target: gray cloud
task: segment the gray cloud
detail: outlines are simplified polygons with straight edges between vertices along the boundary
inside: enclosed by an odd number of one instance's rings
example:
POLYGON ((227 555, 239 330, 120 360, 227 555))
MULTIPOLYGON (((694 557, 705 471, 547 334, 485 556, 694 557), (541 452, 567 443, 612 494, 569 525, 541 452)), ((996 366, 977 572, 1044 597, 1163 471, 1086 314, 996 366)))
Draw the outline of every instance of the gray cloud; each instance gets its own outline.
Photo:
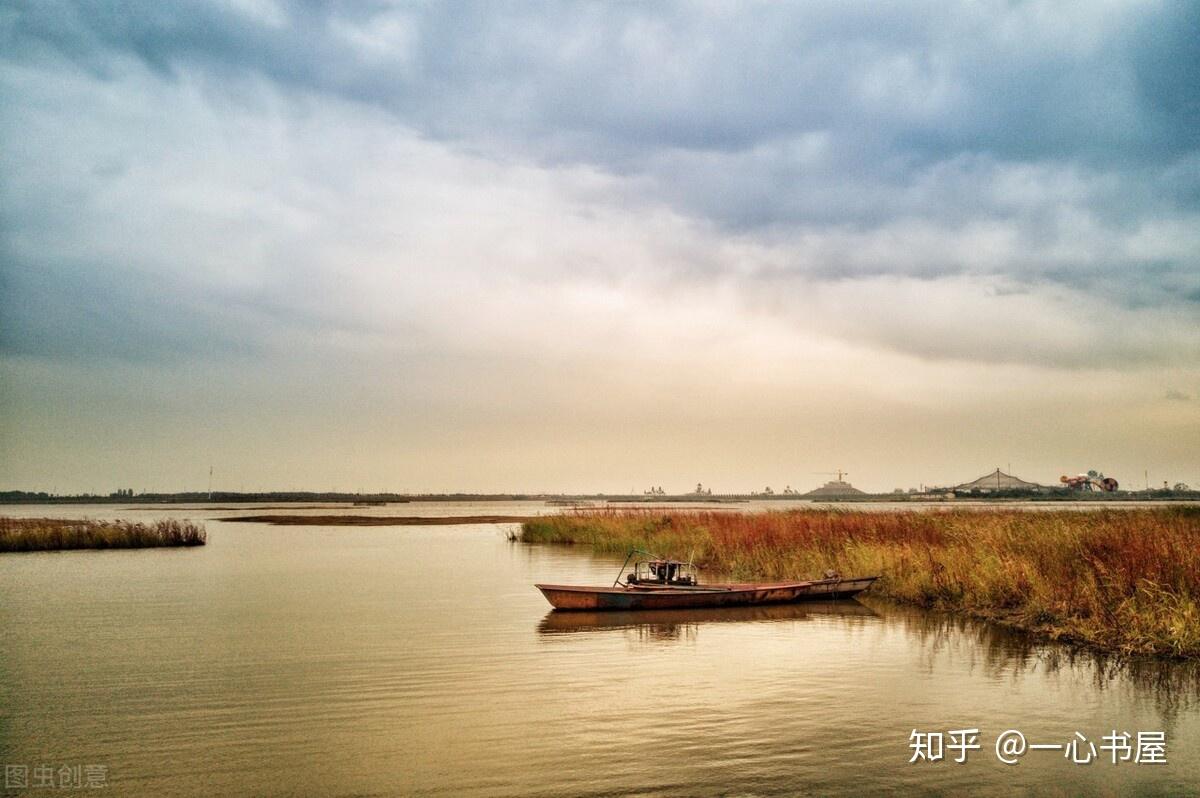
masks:
POLYGON ((943 253, 923 253, 921 263, 848 263, 838 256, 784 266, 813 275, 996 273, 1015 280, 1085 284, 1116 302, 1183 301, 1200 291, 1200 268, 1191 239, 1149 259, 1118 246, 1158 219, 1194 226, 1200 215, 1200 10, 1191 4, 1115 5, 1100 13, 1090 4, 919 4, 854 10, 840 3, 703 7, 690 4, 482 4, 247 3, 112 4, 28 3, 11 9, 3 25, 10 60, 34 66, 59 53, 103 80, 119 80, 122 58, 136 58, 167 79, 198 71, 222 86, 238 86, 238 76, 258 76, 289 92, 316 93, 382 108, 408 129, 493 158, 589 165, 628 179, 624 189, 736 234, 786 238, 840 231, 862 234, 913 221, 951 236, 982 224, 1005 227, 1022 253, 985 266, 943 253))
POLYGON ((4 323, 0 330, 0 353, 11 355, 46 356, 61 360, 123 359, 161 361, 195 356, 201 353, 236 353, 254 345, 254 338, 239 333, 224 313, 216 313, 202 301, 187 300, 188 292, 175 285, 165 285, 159 275, 117 272, 88 265, 57 265, 8 271, 4 275, 5 306, 4 323))
POLYGON ((1099 14, 1091 4, 937 4, 851 9, 840 3, 705 8, 691 4, 442 4, 207 2, 108 4, 20 3, 7 17, 7 39, 17 54, 27 57, 49 46, 102 75, 112 54, 130 54, 166 74, 185 64, 264 74, 277 82, 379 103, 426 132, 475 139, 500 132, 544 146, 556 139, 576 157, 639 160, 647 150, 677 148, 736 152, 813 131, 832 131, 867 158, 884 154, 935 162, 961 152, 990 152, 1003 159, 1084 158, 1098 163, 1160 161, 1194 151, 1199 143, 1200 11, 1189 4, 1113 7, 1099 14))
MULTIPOLYGON (((980 4, 847 8, 845 4, 699 6, 658 4, 317 4, 272 2, 80 4, 45 1, 0 10, 0 273, 0 359, 146 363, 146 384, 165 364, 231 361, 219 384, 235 406, 249 374, 299 373, 290 390, 308 399, 387 409, 403 387, 428 402, 408 413, 415 420, 460 403, 495 413, 495 395, 535 416, 557 389, 566 416, 587 401, 544 376, 549 366, 586 381, 591 362, 634 375, 608 393, 631 392, 663 362, 690 362, 695 370, 746 363, 776 379, 793 394, 801 388, 775 370, 833 350, 823 378, 838 386, 843 365, 868 351, 895 374, 897 358, 941 365, 1131 373, 1200 359, 1200 146, 1197 142, 1197 10, 1190 5, 980 4), (538 388, 523 399, 500 370, 538 388), (342 377, 335 388, 302 376, 320 371, 342 377)), ((715 417, 755 406, 740 395, 709 410, 715 417)), ((676 396, 698 389, 663 376, 676 396)))
MULTIPOLYGON (((3 278, 10 303, 0 340, 9 353, 160 357, 253 353, 287 338, 340 330, 339 338, 396 334, 413 341, 445 322, 432 317, 435 296, 451 305, 481 279, 534 286, 632 283, 672 288, 731 284, 756 308, 759 294, 826 298, 843 322, 823 325, 839 335, 929 357, 975 357, 1076 366, 1159 358, 1152 336, 1161 327, 1188 352, 1200 285, 1200 153, 1196 145, 1196 9, 1019 4, 892 7, 858 11, 836 4, 738 6, 285 4, 246 0, 219 4, 17 4, 0 17, 5 67, 3 278), (535 227, 564 204, 591 228, 628 230, 628 214, 666 224, 617 258, 582 223, 559 241, 489 247, 535 227), (906 280, 938 303, 937 323, 920 313, 879 318, 876 289, 906 280), (979 313, 1022 332, 1007 346, 977 346, 969 333, 947 334, 979 313), (1092 322, 1071 310, 1081 307, 1149 329, 1098 350, 1092 322), (366 314, 390 257, 415 297, 366 314), (1043 324, 1058 336, 1050 347, 1025 317, 1042 313, 1074 320, 1087 335, 1043 324), (475 233, 441 225, 483 210, 496 229, 475 233), (418 259, 443 276, 418 276, 418 259)), ((799 300, 799 318, 823 315, 799 300)))

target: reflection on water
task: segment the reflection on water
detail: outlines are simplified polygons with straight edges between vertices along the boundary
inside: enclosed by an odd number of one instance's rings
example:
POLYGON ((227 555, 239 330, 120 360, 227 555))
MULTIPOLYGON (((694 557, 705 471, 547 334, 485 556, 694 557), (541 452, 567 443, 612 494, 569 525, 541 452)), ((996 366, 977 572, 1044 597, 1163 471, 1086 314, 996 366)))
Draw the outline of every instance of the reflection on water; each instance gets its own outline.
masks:
POLYGON ((1200 712, 1200 662, 1138 658, 1108 654, 1091 649, 1071 647, 1037 640, 1000 624, 985 623, 951 614, 890 605, 876 600, 874 605, 887 608, 883 612, 893 622, 901 624, 919 645, 920 659, 925 667, 931 667, 937 659, 952 659, 969 672, 979 672, 994 680, 1056 677, 1064 673, 1087 677, 1094 690, 1128 689, 1153 702, 1162 721, 1170 725, 1182 714, 1200 712))
MULTIPOLYGON (((1195 666, 1144 661, 1122 662, 1031 640, 1001 627, 872 601, 637 613, 552 613, 533 582, 609 584, 621 558, 593 556, 585 550, 512 544, 498 527, 276 527, 212 522, 204 549, 52 553, 0 556, 0 763, 106 763, 114 795, 754 795, 922 793, 1189 794, 1200 784, 1200 683, 1195 666), (1063 742, 1077 730, 1095 739, 1113 729, 1166 731, 1168 766, 1074 765, 1057 755, 1029 756, 1015 767, 1000 766, 986 744, 1011 727, 1037 742, 1063 742), (965 764, 908 765, 910 730, 944 730, 979 726, 984 747, 965 764)), ((93 508, 33 508, 38 514, 106 514, 93 508)), ((469 515, 479 508, 441 504, 429 512, 469 515)), ((521 514, 529 508, 514 505, 488 511, 521 514)))
POLYGON ((905 628, 920 645, 921 660, 927 668, 940 658, 952 659, 970 671, 978 670, 991 680, 1018 680, 1022 678, 1052 677, 1065 673, 1086 675, 1095 690, 1130 689, 1141 698, 1152 700, 1162 721, 1171 725, 1181 713, 1200 713, 1200 662, 1121 657, 1089 649, 1043 642, 998 624, 986 623, 944 613, 924 611, 887 605, 886 614, 905 628))
POLYGON ((842 601, 808 602, 802 604, 672 610, 581 612, 549 611, 537 626, 540 634, 555 634, 617 630, 633 631, 638 639, 649 641, 668 641, 682 639, 694 639, 700 627, 707 624, 726 623, 760 623, 776 621, 801 621, 818 616, 859 617, 876 617, 876 612, 855 600, 842 601))

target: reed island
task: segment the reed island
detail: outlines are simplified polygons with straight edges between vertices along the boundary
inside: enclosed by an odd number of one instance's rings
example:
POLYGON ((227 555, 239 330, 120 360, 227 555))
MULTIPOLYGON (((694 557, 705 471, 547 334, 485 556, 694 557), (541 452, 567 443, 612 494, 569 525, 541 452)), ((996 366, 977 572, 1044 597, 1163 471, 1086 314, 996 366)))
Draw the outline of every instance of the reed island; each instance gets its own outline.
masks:
POLYGON ((1029 511, 1001 509, 893 512, 802 510, 750 514, 712 511, 582 510, 524 521, 520 538, 528 543, 585 544, 599 551, 623 554, 636 547, 665 556, 689 557, 703 567, 744 580, 813 578, 832 568, 843 574, 880 574, 869 594, 926 608, 956 612, 1003 623, 1046 638, 1076 643, 1122 654, 1200 658, 1200 507, 1078 511, 1029 511))
POLYGON ((163 547, 188 547, 205 545, 207 539, 204 527, 187 520, 164 519, 150 523, 123 521, 35 518, 16 518, 0 517, 0 553, 81 549, 121 549, 163 547))

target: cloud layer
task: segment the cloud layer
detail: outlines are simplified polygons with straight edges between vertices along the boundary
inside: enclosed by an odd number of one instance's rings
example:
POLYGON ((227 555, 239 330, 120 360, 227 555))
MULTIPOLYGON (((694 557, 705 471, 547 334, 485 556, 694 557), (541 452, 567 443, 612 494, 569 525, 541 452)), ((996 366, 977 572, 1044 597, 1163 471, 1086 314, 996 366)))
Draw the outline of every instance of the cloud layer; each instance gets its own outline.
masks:
MULTIPOLYGON (((0 479, 77 484, 113 448, 142 457, 168 443, 258 473, 246 439, 276 398, 290 399, 271 427, 292 444, 259 442, 287 464, 276 480, 369 479, 368 486, 421 488, 624 489, 626 477, 661 482, 702 470, 749 481, 848 457, 880 463, 870 477, 882 482, 947 479, 1019 447, 1033 467, 1049 471, 1073 457, 1102 457, 1132 467, 1159 455, 1165 468, 1195 469, 1194 457, 1171 452, 1180 435, 1200 444, 1194 397, 1200 381, 1200 14, 1190 4, 915 4, 855 10, 840 4, 330 5, 234 1, 127 7, 46 2, 11 5, 0 13, 0 222, 5 459, 0 479), (1100 405, 1136 416, 1129 430, 1098 439, 1082 425, 1046 442, 1024 439, 1033 417, 1100 405), (931 435, 981 400, 997 407, 993 437, 964 434, 942 466, 931 435), (912 426, 918 476, 901 457, 880 457, 877 419, 912 426), (95 437, 95 427, 131 415, 153 420, 156 431, 134 445, 95 437), (549 429, 600 464, 565 463, 536 430, 549 429), (328 426, 348 417, 351 446, 330 464, 328 426), (846 414, 833 435, 819 399, 832 397, 846 414), (177 432, 180 425, 205 428, 213 445, 177 432), (82 409, 71 391, 99 396, 99 406, 82 409), (709 448, 694 445, 698 427, 717 434, 709 448), (742 429, 753 444, 731 459, 742 429), (612 437, 621 420, 639 432, 612 437), (1092 449, 1070 452, 1082 434, 1092 449)), ((169 488, 190 479, 195 463, 127 474, 169 488)))

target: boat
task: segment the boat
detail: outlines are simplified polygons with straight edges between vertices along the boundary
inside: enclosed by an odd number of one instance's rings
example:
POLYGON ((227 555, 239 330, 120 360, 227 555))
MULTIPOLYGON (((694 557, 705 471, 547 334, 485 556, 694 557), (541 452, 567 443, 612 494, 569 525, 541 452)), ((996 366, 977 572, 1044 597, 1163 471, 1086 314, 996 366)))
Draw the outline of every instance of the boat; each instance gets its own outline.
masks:
POLYGON ((637 561, 630 575, 622 583, 621 578, 631 558, 639 552, 630 552, 612 586, 592 586, 535 584, 555 610, 572 611, 649 610, 683 609, 781 604, 803 601, 845 599, 855 596, 868 588, 879 577, 844 578, 830 570, 819 580, 760 583, 729 583, 699 584, 694 563, 649 555, 649 559, 637 561))

